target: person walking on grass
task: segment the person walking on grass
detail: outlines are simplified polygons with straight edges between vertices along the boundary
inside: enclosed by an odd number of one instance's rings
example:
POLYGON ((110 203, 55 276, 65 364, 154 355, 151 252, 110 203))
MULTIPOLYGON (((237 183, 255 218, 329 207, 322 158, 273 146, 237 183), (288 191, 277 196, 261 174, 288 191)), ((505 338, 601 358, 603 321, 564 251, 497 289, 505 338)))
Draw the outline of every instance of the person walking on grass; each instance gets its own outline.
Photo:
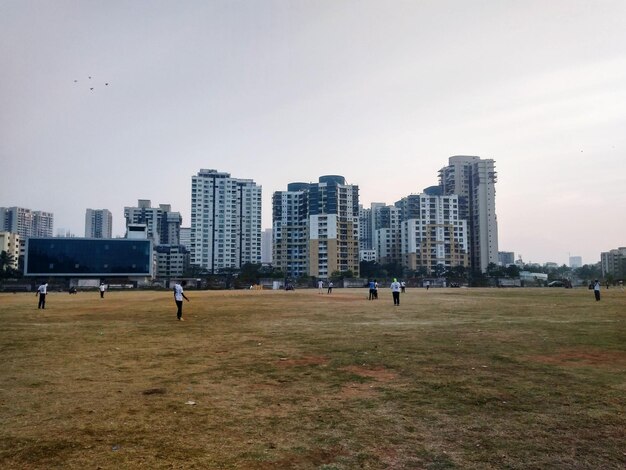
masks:
POLYGON ((48 284, 44 282, 40 285, 39 286, 36 293, 39 297, 38 305, 38 309, 45 309, 45 303, 47 292, 48 284))
POLYGON ((173 289, 175 302, 177 306, 177 317, 178 321, 185 321, 182 317, 182 311, 183 299, 189 301, 189 299, 185 296, 183 288, 186 284, 186 280, 181 283, 176 282, 173 289))
POLYGON ((600 293, 601 287, 600 282, 596 279, 594 282, 593 288, 596 302, 597 301, 600 301, 600 293))
POLYGON ((392 282, 390 288, 391 286, 392 295, 394 303, 394 306, 399 306, 400 304, 400 296, 401 286, 399 282, 398 282, 396 278, 394 278, 392 282))

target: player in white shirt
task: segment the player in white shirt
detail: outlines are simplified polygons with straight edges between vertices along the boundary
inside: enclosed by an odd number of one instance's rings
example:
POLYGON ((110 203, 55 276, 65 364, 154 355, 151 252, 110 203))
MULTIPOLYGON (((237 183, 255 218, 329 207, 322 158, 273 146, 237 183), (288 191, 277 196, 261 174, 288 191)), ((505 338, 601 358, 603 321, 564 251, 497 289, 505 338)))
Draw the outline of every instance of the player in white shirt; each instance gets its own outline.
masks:
POLYGON ((186 285, 186 281, 183 281, 181 286, 181 283, 176 283, 173 289, 175 302, 177 306, 177 319, 180 321, 184 321, 182 317, 182 311, 183 299, 189 301, 189 299, 185 296, 183 286, 186 285))
POLYGON ((37 295, 39 295, 38 308, 39 309, 45 309, 45 301, 47 293, 47 289, 48 285, 47 283, 42 283, 38 288, 36 294, 37 295))
POLYGON ((400 297, 401 285, 397 280, 395 277, 392 283, 390 287, 391 287, 394 304, 394 306, 399 306, 400 304, 400 297))

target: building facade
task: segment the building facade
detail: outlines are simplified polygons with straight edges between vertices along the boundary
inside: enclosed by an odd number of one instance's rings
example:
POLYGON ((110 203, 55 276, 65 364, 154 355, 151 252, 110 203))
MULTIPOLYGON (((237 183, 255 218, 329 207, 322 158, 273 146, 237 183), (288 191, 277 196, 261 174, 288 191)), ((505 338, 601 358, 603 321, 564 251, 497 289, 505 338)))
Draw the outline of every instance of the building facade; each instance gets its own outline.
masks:
POLYGON ((189 227, 181 227, 180 230, 179 243, 187 248, 188 251, 191 251, 191 228, 189 227))
POLYGON ((412 195, 396 203, 398 207, 404 207, 403 213, 410 218, 403 220, 401 224, 403 265, 412 271, 423 267, 429 273, 434 272, 437 267, 449 268, 459 266, 467 267, 469 263, 468 250, 467 221, 461 218, 458 197, 454 195, 446 196, 428 195, 424 193, 420 195, 412 195))
POLYGON ((601 268, 603 277, 611 276, 616 279, 624 280, 626 277, 626 247, 620 247, 606 252, 601 252, 601 268))
POLYGON ((190 255, 186 247, 182 245, 160 245, 155 247, 156 257, 156 273, 157 277, 162 278, 174 277, 178 278, 183 277, 189 265, 190 255))
POLYGON ((377 203, 373 203, 371 208, 373 249, 377 252, 377 260, 380 264, 397 263, 402 263, 401 221, 400 216, 401 212, 396 206, 388 206, 377 203))
POLYGON ((319 178, 318 183, 293 183, 288 186, 288 190, 275 192, 273 196, 273 239, 274 265, 284 270, 289 277, 298 277, 305 275, 326 279, 334 273, 351 271, 357 277, 359 273, 359 219, 358 186, 347 184, 344 177, 336 175, 327 175, 319 178))
POLYGON ((23 238, 32 237, 52 237, 53 233, 54 217, 52 213, 40 211, 32 211, 31 209, 16 207, 0 207, 0 231, 15 233, 19 235, 23 238))
POLYGON ((101 238, 108 239, 112 238, 112 213, 107 209, 86 209, 85 222, 85 238, 101 238))
POLYGON ((459 212, 461 219, 468 220, 470 264, 471 269, 485 272, 489 263, 498 264, 498 229, 495 208, 495 184, 497 180, 494 159, 482 159, 476 156, 454 156, 449 158, 449 164, 440 170, 439 175, 440 186, 444 195, 459 195, 459 212))
POLYGON ((246 263, 261 263, 261 188, 253 180, 232 178, 230 174, 210 169, 202 169, 192 179, 191 210, 191 263, 215 273, 228 268, 239 268, 246 263))
POLYGON ((10 261, 9 266, 14 269, 18 269, 20 253, 21 244, 20 243, 21 237, 17 233, 5 232, 0 232, 0 252, 6 252, 9 257, 10 261))
POLYGON ((124 214, 126 221, 127 232, 130 224, 146 224, 148 237, 156 245, 180 245, 180 227, 182 222, 182 218, 179 212, 172 212, 170 204, 160 204, 159 207, 151 207, 151 200, 139 199, 137 207, 124 207, 124 214))
POLYGON ((24 276, 79 278, 104 278, 125 277, 145 280, 151 278, 153 274, 153 258, 152 241, 144 239, 98 239, 76 238, 39 238, 31 237, 26 242, 24 276))
POLYGON ((582 267, 583 265, 581 256, 569 256, 569 267, 573 269, 582 267))
POLYGON ((265 229, 262 231, 261 238, 262 245, 261 246, 261 262, 264 264, 272 264, 273 260, 272 240, 273 238, 273 231, 270 227, 270 229, 265 229))
POLYGON ((499 265, 501 266, 508 267, 506 266, 513 265, 515 262, 515 256, 514 252, 507 252, 501 251, 498 253, 499 265))
POLYGON ((308 203, 309 183, 289 183, 287 191, 275 191, 272 200, 272 251, 273 265, 283 271, 289 278, 297 278, 309 275, 308 241, 309 237, 308 203))

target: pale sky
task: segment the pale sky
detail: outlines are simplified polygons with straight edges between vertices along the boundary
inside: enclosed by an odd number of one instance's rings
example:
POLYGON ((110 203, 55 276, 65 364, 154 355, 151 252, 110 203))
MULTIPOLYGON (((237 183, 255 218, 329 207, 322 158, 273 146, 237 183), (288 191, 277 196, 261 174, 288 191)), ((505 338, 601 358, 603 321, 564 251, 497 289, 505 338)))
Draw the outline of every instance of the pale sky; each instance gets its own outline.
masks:
POLYGON ((319 175, 339 174, 360 187, 360 202, 367 208, 371 202, 391 203, 437 183, 437 173, 453 155, 474 155, 495 160, 498 177, 496 202, 500 251, 513 251, 527 262, 568 262, 568 254, 582 256, 584 264, 598 262, 600 253, 626 244, 626 0, 501 0, 365 1, 317 0, 176 1, 0 0, 0 204, 54 212, 55 226, 83 236, 85 210, 107 208, 113 213, 114 235, 124 235, 123 206, 135 206, 138 199, 150 199, 154 205, 169 204, 183 215, 183 226, 190 226, 191 177, 204 167, 255 180, 263 189, 263 228, 271 227, 271 194, 295 181, 317 182, 319 175))

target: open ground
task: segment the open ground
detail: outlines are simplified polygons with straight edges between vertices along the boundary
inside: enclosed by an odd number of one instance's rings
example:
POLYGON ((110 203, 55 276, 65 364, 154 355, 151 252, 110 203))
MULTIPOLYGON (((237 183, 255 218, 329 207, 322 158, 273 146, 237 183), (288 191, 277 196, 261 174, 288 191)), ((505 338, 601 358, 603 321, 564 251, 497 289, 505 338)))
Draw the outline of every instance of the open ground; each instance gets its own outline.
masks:
POLYGON ((0 467, 27 469, 60 468, 355 469, 626 468, 626 292, 617 289, 603 290, 600 303, 585 289, 409 289, 395 308, 388 289, 381 289, 380 300, 367 301, 367 289, 336 289, 330 296, 313 290, 283 291, 187 291, 190 302, 184 304, 185 322, 177 322, 172 292, 108 292, 103 300, 97 293, 49 293, 46 310, 38 310, 34 294, 0 294, 0 350, 3 358, 0 379, 0 467))

